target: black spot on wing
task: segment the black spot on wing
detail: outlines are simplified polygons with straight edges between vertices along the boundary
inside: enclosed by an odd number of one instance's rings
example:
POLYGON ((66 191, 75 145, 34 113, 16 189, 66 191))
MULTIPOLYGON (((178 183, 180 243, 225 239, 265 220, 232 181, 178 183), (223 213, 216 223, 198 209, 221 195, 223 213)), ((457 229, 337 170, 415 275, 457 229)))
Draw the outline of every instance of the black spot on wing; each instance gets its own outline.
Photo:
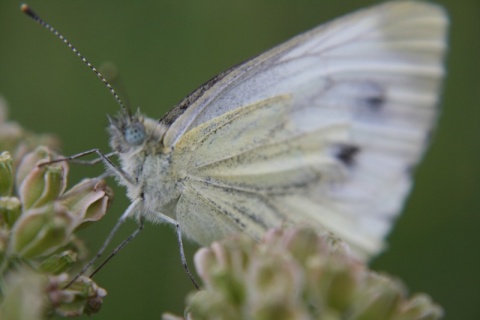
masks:
POLYGON ((386 96, 385 91, 382 86, 374 82, 366 82, 362 84, 358 97, 359 103, 362 107, 367 108, 371 112, 377 112, 381 110, 385 106, 386 102, 386 96))
POLYGON ((378 110, 384 105, 385 101, 384 97, 379 95, 374 95, 376 96, 369 96, 364 99, 364 104, 368 106, 369 108, 374 110, 378 110))
POLYGON ((350 167, 354 165, 355 164, 355 160, 360 151, 360 148, 356 146, 352 145, 338 145, 335 153, 335 157, 348 167, 350 167))

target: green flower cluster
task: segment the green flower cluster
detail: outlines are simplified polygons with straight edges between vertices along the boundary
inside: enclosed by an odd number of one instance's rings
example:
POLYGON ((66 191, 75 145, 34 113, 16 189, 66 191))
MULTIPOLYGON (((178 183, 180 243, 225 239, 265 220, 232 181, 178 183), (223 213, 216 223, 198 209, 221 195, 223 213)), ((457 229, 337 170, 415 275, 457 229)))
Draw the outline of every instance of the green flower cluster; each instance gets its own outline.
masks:
MULTIPOLYGON (((312 229, 303 227, 292 229, 275 229, 268 232, 260 244, 246 236, 240 235, 222 240, 198 251, 195 257, 195 266, 204 283, 204 290, 190 294, 187 299, 186 319, 277 319, 322 319, 335 320, 339 319, 392 320, 432 320, 441 318, 443 313, 442 308, 432 302, 426 294, 417 294, 409 298, 406 294, 406 290, 399 280, 370 271, 350 254, 347 246, 331 235, 319 235, 312 229)), ((171 315, 164 315, 164 320, 182 319, 171 315)))
POLYGON ((81 277, 66 289, 65 287, 79 266, 78 261, 86 258, 86 252, 82 243, 75 235, 76 231, 103 217, 113 197, 112 192, 102 179, 86 179, 67 190, 68 164, 64 162, 42 165, 60 156, 52 152, 48 147, 40 146, 32 150, 37 143, 48 142, 51 146, 56 140, 46 136, 36 136, 25 131, 15 123, 6 121, 5 110, 0 100, 0 182, 0 319, 43 319, 47 316, 55 313, 64 316, 73 316, 98 312, 106 292, 87 277, 81 277))

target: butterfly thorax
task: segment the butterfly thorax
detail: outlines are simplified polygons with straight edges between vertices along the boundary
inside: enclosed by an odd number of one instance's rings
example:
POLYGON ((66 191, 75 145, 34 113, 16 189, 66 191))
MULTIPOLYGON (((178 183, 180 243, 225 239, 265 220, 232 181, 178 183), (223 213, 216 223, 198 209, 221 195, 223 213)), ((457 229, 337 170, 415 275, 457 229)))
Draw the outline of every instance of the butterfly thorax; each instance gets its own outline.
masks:
POLYGON ((156 220, 156 214, 160 212, 167 215, 173 216, 173 208, 180 195, 180 186, 179 179, 173 170, 171 164, 171 149, 164 147, 162 140, 167 128, 156 120, 142 117, 139 113, 133 116, 124 115, 111 119, 109 129, 111 146, 118 154, 122 170, 130 177, 131 181, 120 181, 127 189, 127 195, 132 201, 142 197, 144 210, 141 214, 150 220, 156 220))

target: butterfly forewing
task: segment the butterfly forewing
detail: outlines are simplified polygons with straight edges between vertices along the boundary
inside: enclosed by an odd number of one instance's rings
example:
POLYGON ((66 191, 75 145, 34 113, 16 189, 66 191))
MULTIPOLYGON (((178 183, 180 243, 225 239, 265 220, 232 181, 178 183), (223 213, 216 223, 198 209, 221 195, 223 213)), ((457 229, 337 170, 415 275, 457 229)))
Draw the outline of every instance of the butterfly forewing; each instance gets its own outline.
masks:
POLYGON ((164 144, 173 149, 172 164, 182 178, 183 190, 175 211, 182 228, 197 242, 207 243, 235 230, 241 230, 258 238, 266 228, 278 226, 285 222, 305 223, 329 230, 349 242, 360 257, 367 257, 379 251, 393 219, 400 211, 411 184, 410 172, 424 151, 426 139, 436 118, 439 86, 444 72, 443 65, 448 19, 441 8, 430 4, 406 1, 389 3, 354 13, 300 35, 273 49, 226 72, 195 92, 162 120, 169 127, 164 137, 164 144))

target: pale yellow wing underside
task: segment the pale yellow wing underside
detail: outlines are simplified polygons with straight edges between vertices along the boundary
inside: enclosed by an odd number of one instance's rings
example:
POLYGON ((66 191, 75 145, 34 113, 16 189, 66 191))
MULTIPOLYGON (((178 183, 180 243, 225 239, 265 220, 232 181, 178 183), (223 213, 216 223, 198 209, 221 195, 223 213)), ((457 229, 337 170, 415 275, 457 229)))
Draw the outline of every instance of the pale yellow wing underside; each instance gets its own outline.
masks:
POLYGON ((394 2, 364 10, 303 34, 228 72, 215 84, 206 87, 187 110, 172 110, 177 117, 166 134, 165 143, 173 148, 172 164, 182 180, 182 194, 174 211, 183 231, 196 241, 206 244, 236 230, 241 230, 257 238, 267 229, 288 221, 318 225, 345 239, 361 257, 368 257, 379 251, 395 217, 399 212, 411 186, 410 172, 424 152, 426 139, 436 119, 439 86, 444 72, 442 61, 446 45, 445 36, 448 19, 438 6, 409 1, 394 2))

